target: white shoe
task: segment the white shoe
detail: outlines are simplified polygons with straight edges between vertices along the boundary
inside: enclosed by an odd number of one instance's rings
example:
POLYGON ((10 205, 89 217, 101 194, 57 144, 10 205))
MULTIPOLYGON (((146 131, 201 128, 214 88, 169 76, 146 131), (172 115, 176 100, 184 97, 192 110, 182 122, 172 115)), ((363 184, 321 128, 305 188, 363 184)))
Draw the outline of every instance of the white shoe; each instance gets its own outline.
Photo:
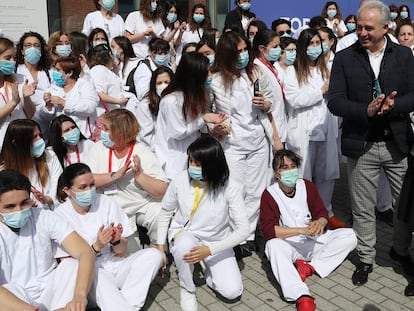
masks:
POLYGON ((184 311, 196 311, 198 310, 198 306, 195 293, 191 293, 186 290, 187 289, 181 288, 180 289, 180 302, 181 310, 184 311))

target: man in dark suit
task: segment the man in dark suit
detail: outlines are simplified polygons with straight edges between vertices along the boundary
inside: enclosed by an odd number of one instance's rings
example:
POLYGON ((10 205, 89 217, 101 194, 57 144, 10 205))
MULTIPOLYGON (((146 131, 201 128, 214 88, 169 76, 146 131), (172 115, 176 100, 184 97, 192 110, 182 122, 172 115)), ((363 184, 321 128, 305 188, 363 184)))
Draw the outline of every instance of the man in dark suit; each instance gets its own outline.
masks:
MULTIPOLYGON (((407 167, 407 154, 411 147, 413 140, 408 113, 414 110, 414 60, 411 50, 393 43, 387 35, 390 10, 382 1, 369 0, 362 3, 358 12, 357 32, 358 41, 350 47, 338 53, 334 59, 328 95, 328 107, 332 113, 343 118, 343 122, 341 142, 342 152, 348 159, 348 170, 354 227, 358 240, 357 248, 360 261, 352 277, 354 285, 362 285, 366 283, 376 255, 375 248, 376 239, 375 220, 376 190, 377 191, 380 168, 383 167, 392 189, 393 202, 397 201, 407 167)), ((394 217, 394 238, 390 256, 401 264, 405 273, 414 275, 414 265, 408 252, 412 236, 407 224, 394 217)))

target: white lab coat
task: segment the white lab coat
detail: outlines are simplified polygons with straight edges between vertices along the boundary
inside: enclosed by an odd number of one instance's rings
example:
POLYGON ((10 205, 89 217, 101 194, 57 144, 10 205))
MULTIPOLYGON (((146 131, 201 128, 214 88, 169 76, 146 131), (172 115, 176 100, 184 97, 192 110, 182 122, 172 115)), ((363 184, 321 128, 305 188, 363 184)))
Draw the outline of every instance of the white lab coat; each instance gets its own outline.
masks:
POLYGON ((125 24, 121 16, 117 14, 112 12, 112 19, 108 19, 102 15, 101 11, 95 11, 87 14, 84 21, 82 32, 83 33, 88 36, 94 28, 100 28, 104 30, 108 36, 110 43, 113 38, 117 36, 125 36, 125 24))

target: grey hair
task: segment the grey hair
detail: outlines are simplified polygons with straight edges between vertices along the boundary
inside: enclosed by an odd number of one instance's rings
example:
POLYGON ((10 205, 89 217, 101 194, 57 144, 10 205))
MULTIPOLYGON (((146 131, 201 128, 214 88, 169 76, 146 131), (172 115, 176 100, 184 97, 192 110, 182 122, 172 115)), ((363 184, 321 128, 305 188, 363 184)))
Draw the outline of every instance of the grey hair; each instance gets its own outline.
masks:
POLYGON ((390 15, 390 10, 388 6, 381 1, 377 0, 368 0, 362 2, 360 8, 359 6, 358 15, 359 16, 361 12, 365 9, 370 8, 378 9, 380 11, 381 17, 381 24, 384 25, 388 25, 391 20, 390 15))

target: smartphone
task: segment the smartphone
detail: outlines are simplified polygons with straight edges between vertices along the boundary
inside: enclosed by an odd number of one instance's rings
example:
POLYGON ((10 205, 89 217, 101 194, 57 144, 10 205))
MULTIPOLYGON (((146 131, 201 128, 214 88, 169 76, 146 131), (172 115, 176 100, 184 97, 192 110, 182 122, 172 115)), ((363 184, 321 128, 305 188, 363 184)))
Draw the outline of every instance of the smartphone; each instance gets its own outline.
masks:
POLYGON ((257 79, 254 83, 254 96, 256 96, 260 90, 259 80, 257 79))

